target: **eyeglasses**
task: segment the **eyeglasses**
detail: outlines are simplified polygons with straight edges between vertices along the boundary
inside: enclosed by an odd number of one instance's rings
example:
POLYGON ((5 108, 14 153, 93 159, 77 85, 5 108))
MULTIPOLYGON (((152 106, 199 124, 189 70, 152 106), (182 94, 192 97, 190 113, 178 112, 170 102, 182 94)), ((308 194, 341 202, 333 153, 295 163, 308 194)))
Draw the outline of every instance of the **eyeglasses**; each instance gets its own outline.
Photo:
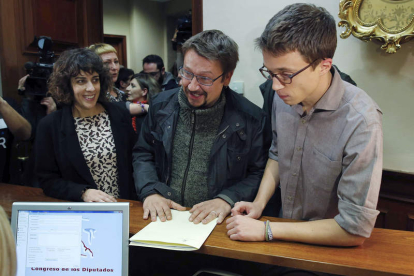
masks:
POLYGON ((224 71, 221 75, 214 79, 207 77, 195 75, 193 73, 189 72, 181 67, 179 70, 181 76, 185 79, 192 81, 193 78, 196 77, 197 82, 202 85, 207 86, 212 86, 215 81, 224 75, 224 71))
POLYGON ((320 59, 318 58, 305 67, 295 73, 288 75, 290 74, 276 74, 270 71, 263 65, 259 70, 265 79, 271 80, 274 78, 276 78, 282 85, 291 84, 292 82, 293 77, 304 71, 308 68, 315 62, 320 59))

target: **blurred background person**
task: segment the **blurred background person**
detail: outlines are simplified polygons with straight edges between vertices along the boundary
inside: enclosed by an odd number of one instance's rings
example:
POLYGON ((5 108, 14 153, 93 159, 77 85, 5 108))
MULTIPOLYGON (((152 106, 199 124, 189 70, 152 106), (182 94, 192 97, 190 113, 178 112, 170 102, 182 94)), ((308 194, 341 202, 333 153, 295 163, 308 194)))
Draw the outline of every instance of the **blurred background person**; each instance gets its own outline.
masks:
MULTIPOLYGON (((145 74, 135 74, 132 79, 130 84, 127 89, 127 101, 136 104, 141 105, 141 109, 145 109, 145 104, 149 104, 152 97, 160 92, 161 88, 159 84, 152 76, 145 74)), ((136 133, 139 135, 141 127, 141 125, 145 118, 147 113, 144 112, 132 118, 132 125, 136 133)))
POLYGON ((18 93, 23 96, 21 104, 21 115, 31 124, 31 135, 29 140, 22 141, 15 145, 15 154, 13 153, 13 163, 15 167, 11 177, 11 182, 28 186, 40 187, 34 172, 34 153, 32 149, 36 135, 37 126, 41 119, 58 109, 55 101, 47 91, 46 82, 47 82, 46 78, 44 81, 44 86, 37 83, 33 84, 33 79, 28 82, 28 79, 33 72, 29 70, 27 75, 21 78, 18 83, 18 93), (25 89, 27 85, 29 89, 25 89))
POLYGON ((117 88, 126 94, 127 93, 127 89, 134 74, 134 72, 133 70, 128 68, 122 67, 121 69, 120 67, 118 78, 116 82, 115 83, 116 88, 117 88))
POLYGON ((15 276, 16 274, 17 261, 16 260, 16 249, 15 242, 10 225, 10 223, 3 208, 0 205, 0 276, 15 276))
POLYGON ((157 55, 147 55, 143 60, 143 73, 148 74, 155 78, 156 81, 161 85, 162 91, 164 91, 176 88, 178 85, 172 73, 168 72, 165 71, 164 63, 161 57, 157 55))
POLYGON ((11 183, 10 179, 11 158, 12 146, 14 137, 18 140, 26 140, 30 138, 32 128, 29 122, 21 116, 18 112, 18 108, 17 103, 11 100, 7 101, 0 96, 0 182, 11 183))
POLYGON ((108 68, 112 80, 113 86, 106 92, 106 96, 110 102, 116 102, 125 101, 125 93, 118 89, 115 85, 116 81, 117 81, 120 68, 119 60, 118 58, 116 49, 112 46, 108 44, 104 43, 97 43, 88 47, 100 56, 103 62, 104 66, 108 68))
POLYGON ((106 92, 113 83, 107 69, 98 55, 91 50, 84 48, 64 51, 55 63, 49 84, 49 91, 57 101, 63 105, 62 109, 52 113, 40 122, 35 144, 36 161, 35 168, 41 186, 45 194, 53 197, 73 201, 98 202, 115 202, 117 198, 134 199, 135 193, 132 178, 132 160, 131 151, 136 139, 136 135, 131 126, 131 117, 122 105, 107 102, 106 92))
POLYGON ((171 40, 173 50, 176 51, 176 59, 172 69, 173 74, 177 79, 177 83, 181 86, 178 79, 179 77, 178 70, 183 66, 183 62, 184 58, 182 54, 182 46, 185 41, 189 39, 192 35, 192 14, 190 9, 188 14, 180 17, 177 19, 176 28, 172 39, 171 40))

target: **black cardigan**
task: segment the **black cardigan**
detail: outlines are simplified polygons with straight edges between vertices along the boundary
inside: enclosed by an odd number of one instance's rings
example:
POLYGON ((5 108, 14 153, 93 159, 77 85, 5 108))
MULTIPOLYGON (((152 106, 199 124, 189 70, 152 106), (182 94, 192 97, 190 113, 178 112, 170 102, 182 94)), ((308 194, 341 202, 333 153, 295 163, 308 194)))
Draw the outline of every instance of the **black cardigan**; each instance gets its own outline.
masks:
MULTIPOLYGON (((98 189, 95 183, 82 153, 75 127, 74 119, 72 113, 72 106, 64 106, 61 110, 55 111, 40 121, 37 131, 35 146, 35 170, 39 178, 39 182, 45 194, 49 196, 61 199, 73 201, 81 201, 82 191, 86 188, 98 189)), ((132 176, 132 149, 136 140, 136 135, 133 129, 130 115, 126 108, 112 103, 101 103, 104 108, 108 112, 116 149, 119 180, 119 186, 120 198, 127 199, 136 199, 136 194, 132 176)))

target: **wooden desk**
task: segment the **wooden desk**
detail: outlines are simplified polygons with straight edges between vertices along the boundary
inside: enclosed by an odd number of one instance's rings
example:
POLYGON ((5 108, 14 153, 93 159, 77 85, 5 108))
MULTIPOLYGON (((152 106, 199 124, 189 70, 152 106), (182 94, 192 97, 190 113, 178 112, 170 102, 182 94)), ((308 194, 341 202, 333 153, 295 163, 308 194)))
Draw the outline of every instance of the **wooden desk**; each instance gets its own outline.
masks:
MULTIPOLYGON (((297 243, 277 241, 269 243, 261 242, 244 242, 232 241, 227 237, 225 224, 217 226, 200 250, 196 251, 197 253, 282 266, 291 267, 307 270, 346 275, 414 275, 414 232, 380 229, 374 229, 371 238, 367 239, 362 246, 350 248, 341 248, 309 245, 297 243)), ((0 184, 0 203, 10 217, 12 203, 16 201, 62 201, 45 196, 41 189, 4 184, 0 184)), ((142 220, 142 203, 137 201, 130 201, 130 233, 135 234, 150 222, 142 220)), ((281 221, 276 218, 262 218, 274 221, 281 221)))

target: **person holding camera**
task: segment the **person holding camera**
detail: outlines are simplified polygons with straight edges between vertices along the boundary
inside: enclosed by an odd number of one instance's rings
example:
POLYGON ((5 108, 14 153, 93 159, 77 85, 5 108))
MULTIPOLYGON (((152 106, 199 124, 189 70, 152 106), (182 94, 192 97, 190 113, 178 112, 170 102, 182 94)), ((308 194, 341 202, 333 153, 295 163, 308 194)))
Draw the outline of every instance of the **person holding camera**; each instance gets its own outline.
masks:
POLYGON ((59 104, 63 105, 61 109, 44 118, 39 125, 35 145, 36 164, 35 169, 41 186, 46 195, 70 201, 101 202, 115 202, 117 198, 132 199, 135 194, 132 176, 132 148, 136 140, 136 135, 133 130, 130 114, 125 108, 120 105, 108 102, 105 92, 110 90, 112 83, 108 70, 104 65, 100 57, 90 49, 82 48, 63 52, 55 64, 49 83, 49 91, 59 104))

